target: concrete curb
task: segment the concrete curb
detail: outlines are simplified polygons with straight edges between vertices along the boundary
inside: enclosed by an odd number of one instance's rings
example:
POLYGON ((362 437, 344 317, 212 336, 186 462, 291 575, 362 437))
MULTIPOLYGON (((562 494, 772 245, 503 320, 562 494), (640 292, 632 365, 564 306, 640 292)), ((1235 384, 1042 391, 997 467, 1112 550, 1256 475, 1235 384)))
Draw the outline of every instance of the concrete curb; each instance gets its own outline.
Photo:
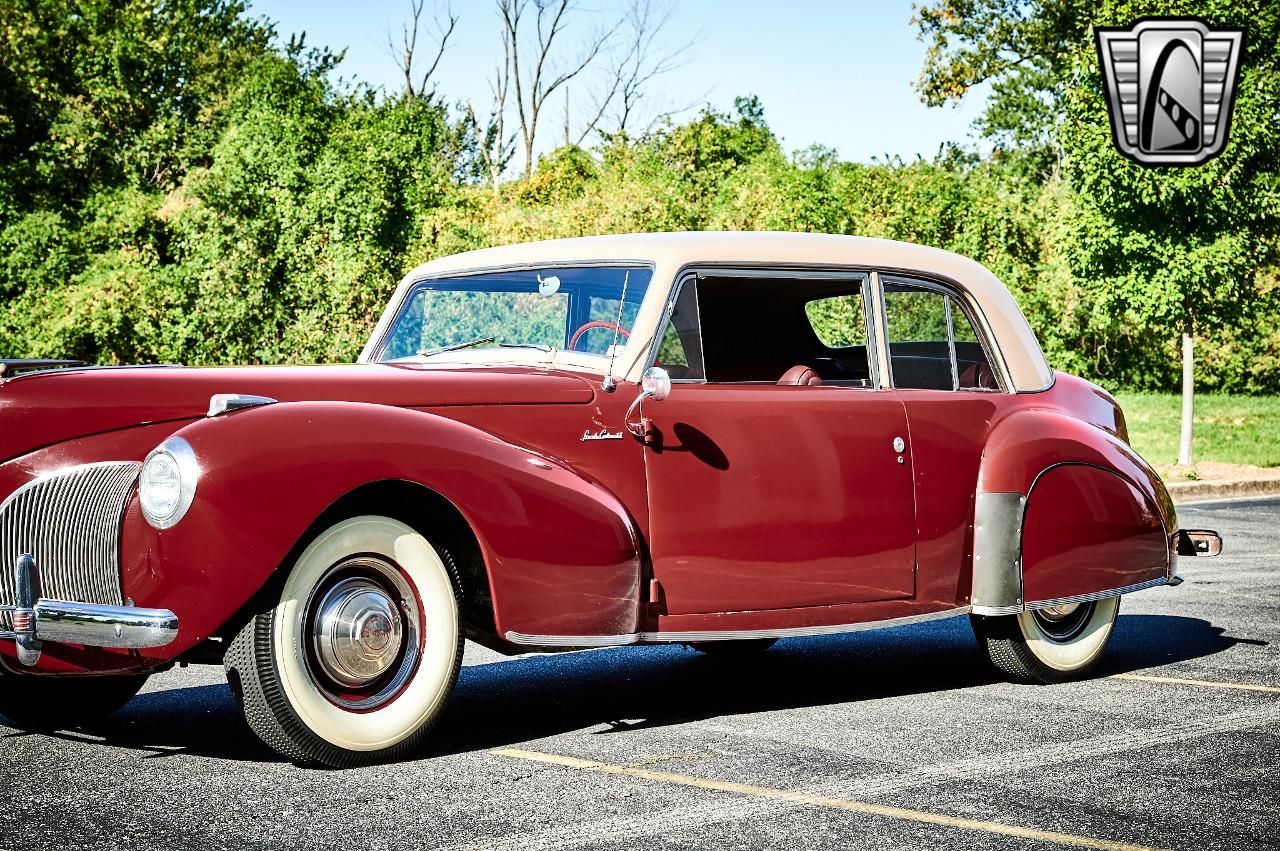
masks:
POLYGON ((1211 481, 1180 481, 1167 483, 1168 490, 1175 504, 1182 504, 1222 499, 1257 496, 1280 495, 1280 478, 1274 479, 1242 479, 1211 481))

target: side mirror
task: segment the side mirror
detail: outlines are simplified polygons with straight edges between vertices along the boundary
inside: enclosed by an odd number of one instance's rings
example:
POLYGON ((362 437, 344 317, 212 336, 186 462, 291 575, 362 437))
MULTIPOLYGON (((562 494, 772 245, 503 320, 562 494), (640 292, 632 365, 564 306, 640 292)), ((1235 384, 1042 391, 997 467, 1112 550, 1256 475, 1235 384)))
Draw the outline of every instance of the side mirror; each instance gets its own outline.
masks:
POLYGON ((667 398, 671 390, 672 384, 669 374, 660 367, 654 366, 649 368, 643 373, 641 382, 642 396, 651 398, 655 401, 661 401, 667 398))
POLYGON ((643 400, 648 398, 658 402, 667 398, 671 390, 671 380, 669 375, 664 369, 654 366, 643 372, 641 383, 641 391, 629 407, 624 418, 624 424, 630 432, 648 444, 651 432, 649 420, 643 418, 639 423, 632 422, 632 417, 643 400))

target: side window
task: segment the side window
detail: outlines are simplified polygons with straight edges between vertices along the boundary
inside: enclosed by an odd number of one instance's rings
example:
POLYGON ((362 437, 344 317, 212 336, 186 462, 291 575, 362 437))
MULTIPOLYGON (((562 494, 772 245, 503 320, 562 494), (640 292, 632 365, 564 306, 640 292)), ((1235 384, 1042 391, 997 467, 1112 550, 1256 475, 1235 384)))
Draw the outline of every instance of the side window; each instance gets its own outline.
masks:
POLYGON ((655 363, 667 369, 673 379, 697 379, 716 384, 748 384, 874 388, 870 370, 863 295, 868 275, 854 272, 839 277, 797 274, 760 275, 718 271, 690 275, 683 280, 670 320, 663 328, 655 363))
POLYGON ((915 289, 895 284, 886 284, 884 297, 887 323, 887 336, 894 386, 904 388, 950 390, 956 387, 953 361, 947 326, 947 296, 931 290, 915 289))
POLYGON ((953 301, 951 311, 957 367, 958 384, 960 389, 999 390, 999 385, 984 349, 969 317, 959 304, 953 301))
POLYGON ((655 363, 666 369, 672 379, 700 380, 705 378, 703 363, 697 293, 696 288, 691 280, 682 285, 660 341, 655 363))
POLYGON ((887 335, 894 385, 900 388, 948 390, 965 389, 998 389, 998 384, 978 336, 966 312, 955 298, 938 291, 887 281, 884 288, 887 335))

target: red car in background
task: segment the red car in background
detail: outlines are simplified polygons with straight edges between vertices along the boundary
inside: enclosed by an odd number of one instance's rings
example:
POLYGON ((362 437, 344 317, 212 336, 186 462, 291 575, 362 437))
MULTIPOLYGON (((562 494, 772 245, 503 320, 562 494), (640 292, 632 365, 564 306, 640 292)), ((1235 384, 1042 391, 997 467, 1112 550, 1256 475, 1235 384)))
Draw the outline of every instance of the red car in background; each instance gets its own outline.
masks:
POLYGON ((583 238, 495 248, 430 261, 403 279, 356 365, 252 368, 88 367, 50 361, 3 361, 0 392, 0 713, 25 724, 70 723, 115 711, 152 675, 180 662, 222 663, 251 728, 271 747, 300 763, 346 767, 395 757, 418 745, 449 698, 467 637, 502 652, 680 642, 709 653, 761 651, 778 638, 837 633, 969 614, 984 653, 1014 679, 1050 683, 1087 672, 1108 642, 1122 594, 1178 581, 1175 556, 1214 555, 1222 544, 1215 532, 1181 530, 1159 476, 1127 445, 1124 418, 1113 397, 1084 380, 1050 370, 1018 306, 998 279, 975 261, 927 247, 855 237, 767 233, 684 233, 583 238))

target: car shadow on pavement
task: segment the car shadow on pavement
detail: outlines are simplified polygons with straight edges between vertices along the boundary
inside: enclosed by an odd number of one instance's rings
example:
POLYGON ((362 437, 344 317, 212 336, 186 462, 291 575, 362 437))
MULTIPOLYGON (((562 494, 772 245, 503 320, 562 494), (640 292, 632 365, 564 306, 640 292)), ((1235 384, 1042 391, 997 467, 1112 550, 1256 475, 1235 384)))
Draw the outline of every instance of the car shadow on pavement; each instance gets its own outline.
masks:
MULTIPOLYGON (((454 698, 431 739, 430 752, 441 754, 500 747, 567 732, 598 727, 597 733, 684 723, 721 716, 862 701, 975 687, 1002 682, 977 649, 966 617, 909 627, 781 641, 765 652, 743 657, 705 656, 684 646, 618 648, 585 653, 533 656, 464 668, 454 698)), ((1201 618, 1157 615, 1121 615, 1097 677, 1211 656, 1242 642, 1201 618)))
MULTIPOLYGON (((135 697, 122 709, 110 717, 70 729, 50 730, 0 729, 0 739, 26 735, 52 736, 65 740, 99 744, 143 752, 145 758, 160 758, 178 755, 192 755, 219 759, 270 762, 283 760, 259 742, 245 724, 226 684, 207 685, 145 692, 135 697)), ((164 674, 152 681, 162 685, 164 674)))
MULTIPOLYGON (((612 648, 587 652, 530 655, 462 668, 454 696, 419 758, 489 749, 595 727, 595 733, 673 725, 728 715, 865 701, 989 685, 1001 681, 979 653, 965 617, 919 625, 840 635, 782 640, 766 651, 745 656, 707 656, 681 645, 612 648)), ((151 759, 182 754, 229 760, 280 761, 245 726, 226 686, 218 684, 148 692, 138 696, 113 717, 71 731, 0 731, 0 737, 46 735, 142 751, 151 759)), ((1261 643, 1226 635, 1223 629, 1199 618, 1161 615, 1121 615, 1109 647, 1094 675, 1100 677, 1206 657, 1240 644, 1261 643)))

